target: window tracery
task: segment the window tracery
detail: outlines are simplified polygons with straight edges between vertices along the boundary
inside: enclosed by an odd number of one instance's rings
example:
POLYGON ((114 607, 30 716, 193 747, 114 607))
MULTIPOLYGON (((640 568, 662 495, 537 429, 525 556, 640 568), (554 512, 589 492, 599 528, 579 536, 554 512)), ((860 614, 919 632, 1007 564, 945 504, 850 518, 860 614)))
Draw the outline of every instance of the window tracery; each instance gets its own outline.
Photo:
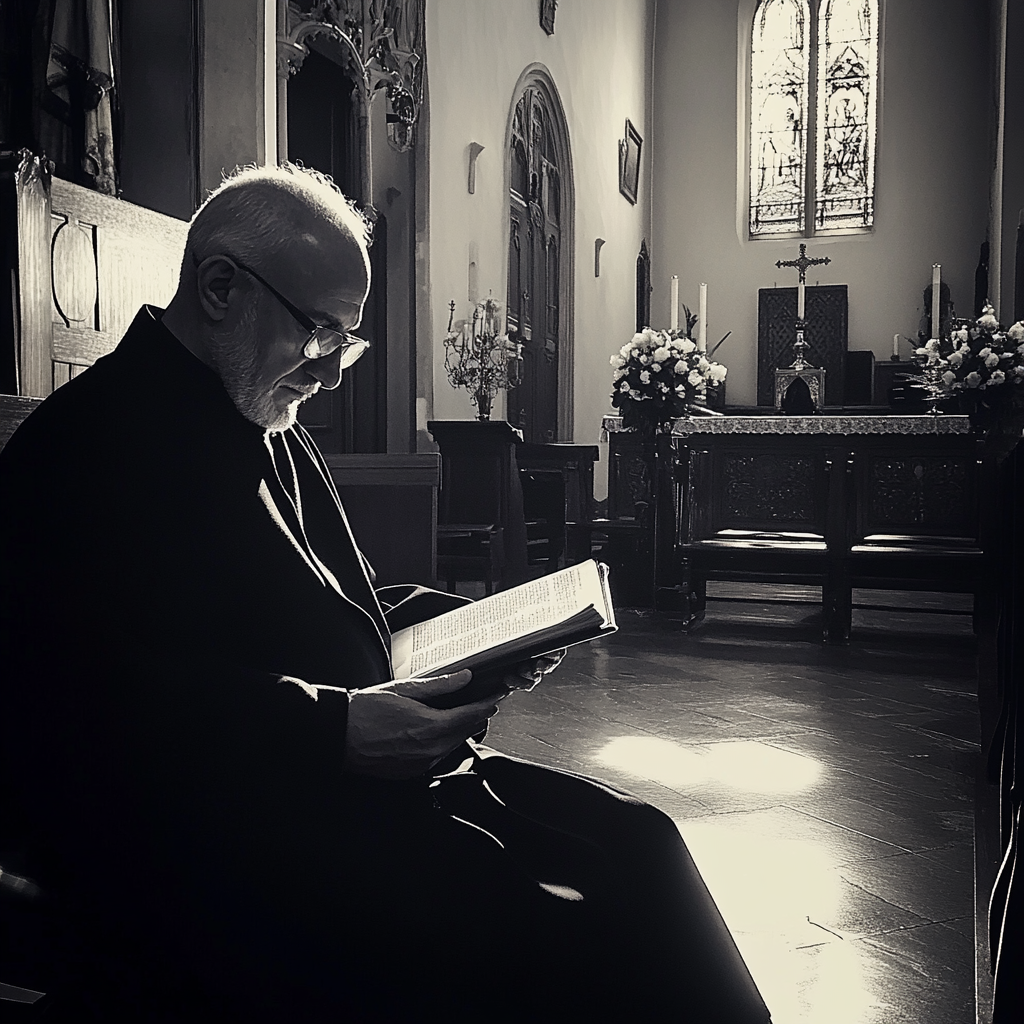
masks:
POLYGON ((874 214, 875 115, 877 84, 878 0, 815 0, 813 8, 807 0, 759 0, 754 16, 751 51, 749 147, 750 151, 749 228, 752 237, 864 229, 872 226, 874 214))

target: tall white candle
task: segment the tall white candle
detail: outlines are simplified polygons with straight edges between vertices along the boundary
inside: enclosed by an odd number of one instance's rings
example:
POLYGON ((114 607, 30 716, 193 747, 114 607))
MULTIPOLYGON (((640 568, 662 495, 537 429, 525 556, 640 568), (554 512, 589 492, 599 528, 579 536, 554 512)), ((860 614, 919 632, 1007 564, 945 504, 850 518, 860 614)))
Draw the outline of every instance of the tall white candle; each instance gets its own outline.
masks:
POLYGON ((805 319, 805 284, 803 280, 798 281, 798 303, 797 318, 802 321, 805 319))
POLYGON ((934 340, 940 337, 941 319, 941 308, 940 304, 941 284, 941 264, 933 264, 932 283, 931 324, 931 336, 934 340))
POLYGON ((892 356, 894 360, 899 359, 899 346, 900 334, 898 333, 893 336, 892 351, 892 356))
POLYGON ((707 284, 702 282, 699 288, 698 348, 699 352, 707 352, 707 284))
POLYGON ((670 328, 674 330, 678 329, 679 287, 679 280, 677 275, 673 275, 671 279, 670 288, 670 328))

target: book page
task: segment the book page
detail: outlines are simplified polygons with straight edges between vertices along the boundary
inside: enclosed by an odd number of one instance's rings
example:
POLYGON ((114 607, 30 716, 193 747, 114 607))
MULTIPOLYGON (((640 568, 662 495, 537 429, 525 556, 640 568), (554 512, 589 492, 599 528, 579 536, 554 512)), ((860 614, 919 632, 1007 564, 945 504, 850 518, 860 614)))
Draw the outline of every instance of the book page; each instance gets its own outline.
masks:
POLYGON ((435 667, 454 663, 474 654, 565 621, 586 608, 593 606, 603 615, 606 605, 596 563, 589 561, 543 577, 399 631, 392 636, 392 653, 396 679, 423 674, 435 667))

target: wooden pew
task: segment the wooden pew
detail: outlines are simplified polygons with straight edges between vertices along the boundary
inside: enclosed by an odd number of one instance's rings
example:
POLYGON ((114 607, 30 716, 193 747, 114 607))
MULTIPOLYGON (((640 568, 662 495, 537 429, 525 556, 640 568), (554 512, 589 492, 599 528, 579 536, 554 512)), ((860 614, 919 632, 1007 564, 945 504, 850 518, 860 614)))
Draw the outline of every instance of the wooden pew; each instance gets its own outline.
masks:
POLYGON ((103 195, 51 176, 44 160, 23 150, 0 155, 0 233, 7 243, 3 248, 4 269, 16 286, 0 293, 0 391, 42 398, 113 349, 142 304, 166 305, 176 288, 188 223, 103 195))

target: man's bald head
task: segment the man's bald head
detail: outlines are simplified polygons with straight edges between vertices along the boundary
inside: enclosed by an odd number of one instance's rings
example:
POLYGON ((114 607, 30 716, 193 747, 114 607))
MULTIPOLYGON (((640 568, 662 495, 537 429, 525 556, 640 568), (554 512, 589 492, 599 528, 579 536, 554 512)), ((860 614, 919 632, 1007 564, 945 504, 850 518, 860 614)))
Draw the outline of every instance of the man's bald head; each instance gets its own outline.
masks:
MULTIPOLYGON (((215 253, 231 254, 259 271, 283 258, 288 263, 318 262, 345 263, 358 258, 367 267, 370 226, 365 218, 326 175, 288 163, 275 167, 249 167, 232 173, 201 205, 190 223, 183 264, 183 274, 195 263, 215 253)), ((341 264, 338 273, 352 269, 341 264)))

